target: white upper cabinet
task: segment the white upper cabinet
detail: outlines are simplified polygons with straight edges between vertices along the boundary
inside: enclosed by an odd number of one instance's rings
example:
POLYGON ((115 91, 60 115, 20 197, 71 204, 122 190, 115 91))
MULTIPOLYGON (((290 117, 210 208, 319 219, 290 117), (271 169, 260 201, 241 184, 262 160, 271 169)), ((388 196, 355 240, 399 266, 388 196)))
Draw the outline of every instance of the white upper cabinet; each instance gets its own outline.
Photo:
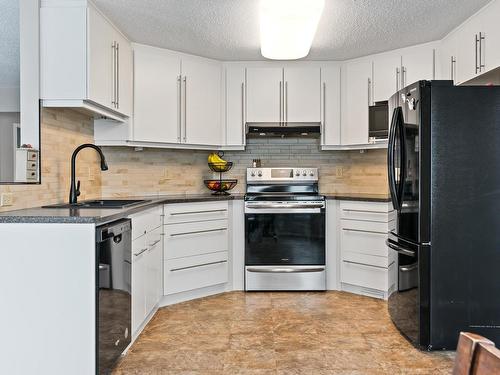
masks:
POLYGON ((439 63, 438 67, 439 73, 438 75, 439 79, 448 80, 453 80, 455 84, 459 83, 457 80, 457 66, 458 62, 457 58, 458 48, 458 42, 457 33, 452 33, 442 40, 440 45, 439 52, 439 63))
POLYGON ((194 145, 221 145, 223 129, 221 118, 221 97, 222 75, 222 64, 216 61, 190 56, 183 55, 182 62, 182 142, 194 145))
POLYGON ((246 76, 247 94, 247 117, 246 121, 250 123, 263 122, 282 122, 283 82, 283 71, 281 67, 260 67, 256 68, 247 68, 246 76))
POLYGON ((345 63, 342 67, 341 74, 341 88, 342 92, 341 109, 341 145, 360 145, 368 143, 368 108, 372 103, 372 61, 362 60, 345 63))
POLYGON ((321 146, 337 146, 341 144, 341 113, 340 109, 341 97, 341 76, 340 67, 336 65, 332 65, 330 66, 325 66, 321 68, 321 117, 322 121, 321 134, 321 146))
POLYGON ((420 45, 422 46, 411 47, 403 50, 401 60, 401 81, 402 79, 401 89, 420 80, 433 80, 435 75, 434 60, 434 48, 429 45, 420 45))
POLYGON ((386 101, 401 88, 401 55, 398 53, 388 53, 374 56, 373 63, 373 102, 386 101))
POLYGON ((481 19, 484 30, 482 34, 481 62, 481 73, 487 72, 500 66, 500 24, 498 18, 500 14, 500 1, 497 0, 490 3, 479 13, 479 18, 481 19))
POLYGON ((134 44, 134 126, 133 137, 135 141, 171 143, 180 143, 181 139, 180 106, 180 96, 181 60, 180 56, 163 49, 142 45, 134 44))
POLYGON ((320 98, 321 92, 320 88, 321 84, 321 73, 319 67, 284 67, 284 106, 283 111, 284 122, 293 122, 312 123, 321 121, 320 106, 321 103, 320 98))
POLYGON ((243 66, 235 65, 228 65, 225 69, 225 146, 245 146, 246 141, 245 132, 245 115, 246 109, 245 100, 246 96, 245 93, 246 89, 245 84, 245 69, 243 66))
POLYGON ((40 11, 41 71, 41 96, 44 106, 81 108, 95 114, 121 121, 132 115, 132 53, 129 41, 97 10, 91 2, 82 1, 63 4, 59 1, 44 1, 40 11))

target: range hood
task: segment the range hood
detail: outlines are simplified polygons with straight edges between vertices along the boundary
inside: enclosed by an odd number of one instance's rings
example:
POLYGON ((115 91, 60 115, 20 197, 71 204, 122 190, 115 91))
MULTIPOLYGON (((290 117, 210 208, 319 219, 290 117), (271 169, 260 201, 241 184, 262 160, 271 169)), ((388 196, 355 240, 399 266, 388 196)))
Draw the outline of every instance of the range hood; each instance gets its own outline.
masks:
POLYGON ((247 123, 246 128, 247 137, 277 137, 292 136, 313 137, 317 137, 320 135, 321 127, 319 123, 283 123, 276 122, 272 123, 247 123))

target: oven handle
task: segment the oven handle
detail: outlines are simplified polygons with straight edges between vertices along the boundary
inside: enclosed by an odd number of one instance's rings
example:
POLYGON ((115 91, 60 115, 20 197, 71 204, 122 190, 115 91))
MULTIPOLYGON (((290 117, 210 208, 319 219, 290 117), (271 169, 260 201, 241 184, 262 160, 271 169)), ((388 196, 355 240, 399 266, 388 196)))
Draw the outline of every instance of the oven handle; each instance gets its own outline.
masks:
POLYGON ((257 268, 249 267, 245 269, 249 272, 266 273, 294 273, 317 272, 321 272, 325 271, 325 267, 320 266, 320 267, 295 268, 287 267, 265 268, 257 268))
POLYGON ((324 203, 317 203, 315 204, 248 204, 247 203, 246 208, 257 209, 276 209, 280 208, 287 209, 292 209, 313 208, 324 208, 324 203))
POLYGON ((253 207, 245 207, 245 214, 301 214, 305 213, 310 214, 323 214, 322 208, 283 208, 265 209, 263 208, 253 209, 253 207))

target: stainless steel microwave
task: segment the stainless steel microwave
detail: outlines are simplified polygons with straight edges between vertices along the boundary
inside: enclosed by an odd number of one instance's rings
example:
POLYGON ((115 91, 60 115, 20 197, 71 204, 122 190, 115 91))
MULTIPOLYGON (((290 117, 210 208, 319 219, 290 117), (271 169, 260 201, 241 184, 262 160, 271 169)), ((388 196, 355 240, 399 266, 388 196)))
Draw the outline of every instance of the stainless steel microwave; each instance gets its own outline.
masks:
POLYGON ((369 107, 369 135, 370 139, 379 140, 383 140, 388 138, 389 124, 388 101, 382 101, 380 102, 375 102, 375 104, 369 107))

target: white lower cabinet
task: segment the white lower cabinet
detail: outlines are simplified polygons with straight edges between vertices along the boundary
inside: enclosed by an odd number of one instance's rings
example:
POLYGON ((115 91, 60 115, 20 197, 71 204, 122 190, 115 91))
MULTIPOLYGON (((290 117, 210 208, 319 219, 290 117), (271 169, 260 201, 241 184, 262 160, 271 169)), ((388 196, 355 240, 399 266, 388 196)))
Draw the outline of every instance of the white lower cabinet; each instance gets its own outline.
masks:
POLYGON ((395 266, 395 259, 385 244, 388 231, 395 227, 395 217, 390 203, 380 202, 340 202, 340 228, 340 260, 341 286, 343 290, 385 299, 395 286, 395 280, 390 280, 391 268, 395 266))
POLYGON ((159 302, 163 293, 162 286, 163 260, 162 262, 163 236, 163 229, 161 223, 162 211, 162 207, 157 207, 131 216, 132 224, 132 329, 132 333, 136 334, 146 319, 151 313, 159 302))
POLYGON ((229 245, 229 233, 228 220, 229 202, 204 202, 166 205, 164 221, 164 247, 163 251, 164 263, 163 287, 164 295, 170 295, 216 285, 228 283, 229 278, 228 257, 229 245))

